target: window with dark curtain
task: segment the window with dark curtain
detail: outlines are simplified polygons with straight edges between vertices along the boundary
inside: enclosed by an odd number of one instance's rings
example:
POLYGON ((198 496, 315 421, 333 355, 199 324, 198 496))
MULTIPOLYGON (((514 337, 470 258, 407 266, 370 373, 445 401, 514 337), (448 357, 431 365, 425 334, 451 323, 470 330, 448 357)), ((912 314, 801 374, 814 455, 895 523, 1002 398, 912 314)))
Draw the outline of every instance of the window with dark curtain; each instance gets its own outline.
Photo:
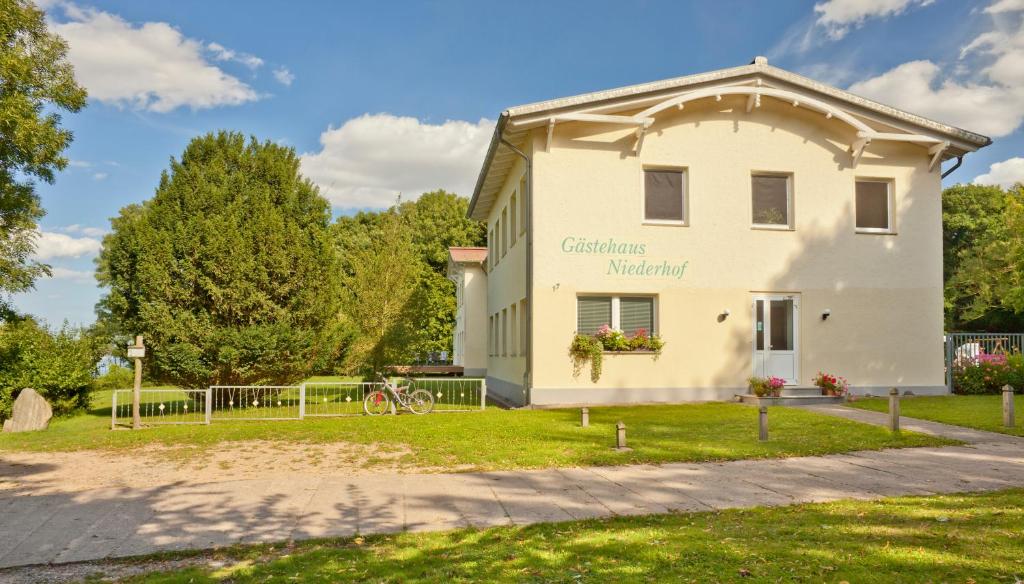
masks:
POLYGON ((648 170, 645 173, 644 216, 646 220, 667 221, 684 221, 684 171, 648 170))
POLYGON ((790 225, 789 212, 788 177, 775 175, 752 175, 753 211, 752 222, 757 225, 790 225))
POLYGON ((856 181, 856 227, 860 229, 873 229, 886 230, 890 229, 889 213, 890 209, 889 200, 889 183, 878 181, 856 181))

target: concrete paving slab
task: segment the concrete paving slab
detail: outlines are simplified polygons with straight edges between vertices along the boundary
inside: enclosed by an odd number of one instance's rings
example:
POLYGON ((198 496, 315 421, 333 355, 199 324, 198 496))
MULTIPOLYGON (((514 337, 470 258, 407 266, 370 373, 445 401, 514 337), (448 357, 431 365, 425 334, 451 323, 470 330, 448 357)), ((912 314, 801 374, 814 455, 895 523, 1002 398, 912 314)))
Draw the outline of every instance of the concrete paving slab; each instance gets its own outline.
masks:
POLYGON ((593 469, 570 468, 568 469, 559 469, 560 474, 598 501, 606 508, 616 515, 639 515, 657 513, 665 513, 669 511, 667 507, 647 499, 615 482, 606 478, 605 474, 614 474, 613 469, 609 468, 604 469, 604 474, 593 469))
POLYGON ((649 465, 638 465, 622 467, 593 467, 591 471, 634 494, 651 507, 655 508, 664 509, 668 512, 704 510, 706 507, 680 490, 673 487, 658 479, 671 477, 671 473, 662 473, 660 467, 649 465))
POLYGON ((464 474, 452 475, 447 488, 454 505, 470 525, 477 528, 484 528, 511 524, 511 520, 499 501, 488 483, 478 475, 464 474))
POLYGON ((487 473, 488 483, 495 496, 505 510, 513 524, 524 525, 533 523, 571 520, 572 516, 533 486, 536 481, 536 471, 519 473, 512 471, 507 472, 487 473))

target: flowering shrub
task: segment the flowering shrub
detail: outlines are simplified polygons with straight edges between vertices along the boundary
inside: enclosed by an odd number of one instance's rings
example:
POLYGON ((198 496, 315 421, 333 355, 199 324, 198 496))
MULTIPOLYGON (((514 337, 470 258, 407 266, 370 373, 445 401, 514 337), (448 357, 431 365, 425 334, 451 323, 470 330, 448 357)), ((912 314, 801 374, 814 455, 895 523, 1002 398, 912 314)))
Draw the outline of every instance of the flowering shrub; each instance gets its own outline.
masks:
POLYGON ((603 352, 652 352, 656 358, 664 347, 664 342, 659 336, 650 334, 645 328, 638 328, 631 335, 627 335, 620 330, 611 328, 607 325, 602 325, 594 335, 588 335, 577 333, 574 337, 569 349, 574 368, 574 376, 578 376, 587 362, 591 363, 591 378, 595 383, 600 378, 603 352))
POLYGON ((953 364, 953 392, 960 394, 999 394, 1004 385, 1009 384, 1019 391, 1024 383, 1024 356, 1018 353, 1007 355, 1003 353, 995 353, 991 354, 982 352, 976 355, 959 359, 953 364))
POLYGON ((779 397, 781 394, 781 390, 784 386, 784 380, 778 377, 773 376, 769 377, 761 377, 753 376, 748 379, 748 386, 751 393, 756 396, 761 397, 779 397))
POLYGON ((843 377, 830 374, 819 371, 814 380, 814 385, 821 389, 823 395, 839 396, 843 396, 847 394, 849 389, 848 381, 843 377))

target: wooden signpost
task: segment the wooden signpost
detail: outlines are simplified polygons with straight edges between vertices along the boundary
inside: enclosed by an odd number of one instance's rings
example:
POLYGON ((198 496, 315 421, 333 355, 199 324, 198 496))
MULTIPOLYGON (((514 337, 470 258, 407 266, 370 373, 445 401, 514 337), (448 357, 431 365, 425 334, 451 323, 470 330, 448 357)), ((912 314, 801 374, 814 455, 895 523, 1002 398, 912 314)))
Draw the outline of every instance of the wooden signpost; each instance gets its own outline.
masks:
POLYGON ((145 349, 142 335, 137 335, 135 339, 135 345, 127 347, 127 356, 134 359, 134 379, 132 409, 133 421, 133 429, 141 429, 142 425, 141 420, 141 411, 140 407, 141 395, 142 369, 142 359, 145 355, 145 349))

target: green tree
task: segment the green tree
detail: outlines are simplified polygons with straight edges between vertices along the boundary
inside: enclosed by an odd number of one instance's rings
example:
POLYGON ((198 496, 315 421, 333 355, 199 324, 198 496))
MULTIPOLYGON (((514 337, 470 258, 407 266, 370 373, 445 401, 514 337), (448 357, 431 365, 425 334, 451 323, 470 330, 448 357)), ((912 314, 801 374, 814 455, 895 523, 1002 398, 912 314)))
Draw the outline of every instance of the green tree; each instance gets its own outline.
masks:
POLYGON ((952 308, 955 322, 974 329, 1019 331, 1024 324, 1024 186, 1018 185, 1006 192, 993 193, 1000 211, 993 218, 985 217, 984 228, 974 233, 971 241, 959 251, 955 270, 948 280, 946 292, 947 306, 952 308))
POLYGON ((1022 199, 1021 185, 1006 192, 998 186, 975 184, 955 184, 942 192, 942 226, 946 327, 951 330, 1018 331, 1024 329, 1024 313, 1001 299, 1016 277, 1013 271, 1011 253, 1017 234, 1011 228, 1016 207, 1022 199))
POLYGON ((474 246, 485 245, 486 235, 484 224, 467 217, 469 199, 441 190, 425 193, 415 201, 404 202, 399 205, 399 213, 412 231, 413 240, 422 259, 437 273, 444 274, 447 268, 449 246, 474 246))
MULTIPOLYGON (((428 352, 450 351, 456 310, 454 284, 446 278, 448 247, 484 245, 485 231, 483 224, 467 217, 468 200, 453 193, 438 190, 425 193, 417 200, 402 202, 388 210, 380 212, 360 212, 354 215, 339 218, 334 226, 336 244, 345 264, 356 250, 365 250, 378 240, 399 237, 411 245, 413 254, 410 261, 418 264, 417 277, 409 286, 414 290, 403 310, 394 316, 396 331, 401 331, 401 351, 393 344, 387 350, 391 364, 416 358, 428 352), (383 235, 387 230, 401 235, 383 235)), ((357 360, 367 354, 365 348, 350 356, 357 360)), ((393 269, 394 263, 384 263, 378 269, 382 270, 393 269)), ((346 310, 352 307, 353 297, 347 297, 345 301, 346 310)), ((391 336, 388 341, 394 343, 396 336, 391 336)))
POLYGON ((234 133, 221 132, 192 139, 179 161, 172 159, 151 201, 124 208, 112 222, 112 233, 104 238, 96 276, 107 291, 98 308, 102 328, 125 343, 133 334, 144 334, 151 353, 146 363, 151 379, 191 387, 219 384, 283 384, 299 380, 311 370, 321 353, 335 349, 321 343, 336 321, 340 282, 336 255, 329 233, 330 209, 315 186, 299 174, 299 162, 294 150, 234 133))
POLYGON ((60 110, 76 112, 86 105, 86 91, 75 83, 72 67, 66 59, 67 45, 59 36, 48 32, 43 12, 26 0, 0 0, 0 137, 0 317, 11 318, 9 295, 31 289, 37 277, 50 274, 48 266, 32 260, 37 222, 44 214, 33 180, 53 182, 55 172, 64 168, 68 162, 62 155, 72 140, 72 132, 61 127, 60 110))
POLYGON ((60 330, 51 330, 30 318, 17 317, 0 324, 0 420, 9 416, 12 401, 22 389, 30 387, 40 392, 53 407, 55 415, 67 415, 88 407, 90 391, 97 363, 103 352, 102 344, 87 331, 70 327, 65 324, 60 330))
MULTIPOLYGON (((392 210, 380 214, 372 220, 347 225, 373 225, 372 236, 362 240, 349 241, 343 261, 345 274, 342 298, 343 314, 357 334, 346 356, 349 370, 381 371, 387 366, 405 361, 411 356, 410 349, 419 333, 414 302, 423 266, 414 246, 410 231, 397 213, 392 210)), ((352 232, 358 236, 359 231, 353 227, 352 232)))

